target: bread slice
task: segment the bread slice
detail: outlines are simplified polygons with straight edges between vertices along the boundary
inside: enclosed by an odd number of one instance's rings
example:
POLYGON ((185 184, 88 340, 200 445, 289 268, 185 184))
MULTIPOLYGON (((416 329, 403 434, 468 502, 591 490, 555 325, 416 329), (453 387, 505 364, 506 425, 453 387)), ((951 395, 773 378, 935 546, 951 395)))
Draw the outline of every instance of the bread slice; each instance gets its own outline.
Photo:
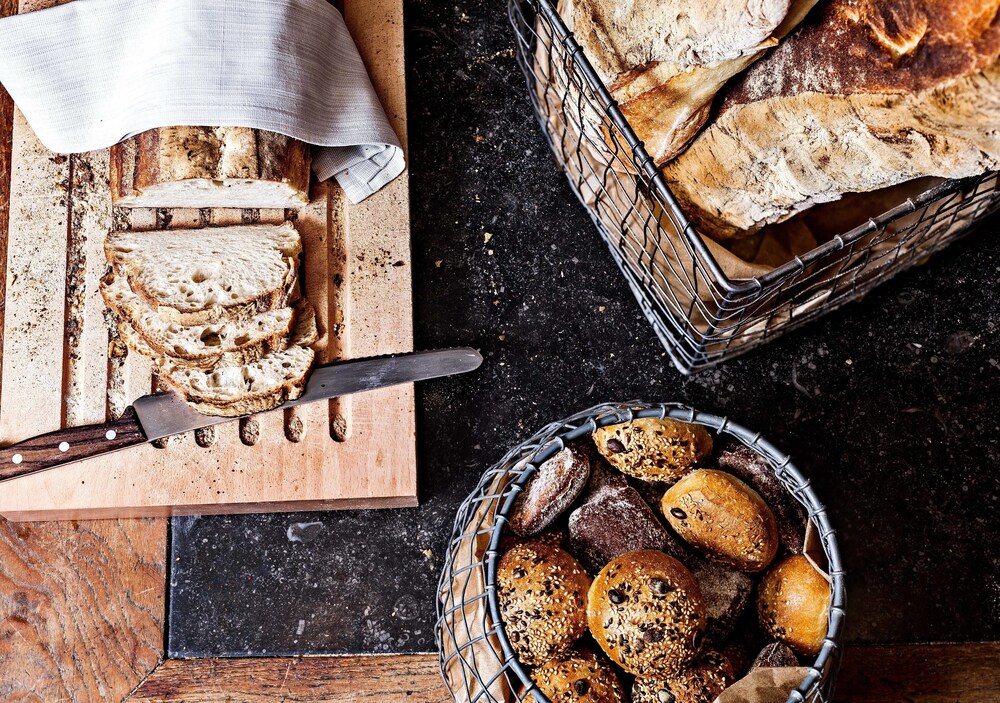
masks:
POLYGON ((768 224, 780 222, 816 204, 833 201, 850 192, 868 192, 926 176, 956 179, 1000 169, 1000 0, 832 0, 822 5, 779 47, 755 65, 728 90, 713 122, 684 153, 663 168, 672 190, 702 231, 721 241, 749 237, 768 224))
POLYGON ((165 320, 138 295, 133 292, 124 278, 116 276, 112 272, 101 281, 101 292, 109 308, 143 339, 142 348, 136 347, 137 351, 155 359, 164 357, 199 368, 208 368, 219 363, 224 356, 248 364, 269 352, 283 349, 295 319, 295 312, 291 307, 273 309, 244 320, 230 320, 200 325, 187 326, 165 320))
POLYGON ((301 250, 301 239, 296 229, 288 222, 281 225, 249 225, 192 230, 134 231, 113 232, 107 236, 105 251, 116 275, 126 278, 131 288, 166 321, 187 325, 207 324, 224 320, 245 319, 286 305, 296 281, 297 260, 301 250))
POLYGON ((250 363, 240 365, 223 362, 211 369, 199 369, 165 360, 160 364, 160 378, 179 392, 197 411, 211 415, 233 417, 274 409, 286 401, 298 398, 303 392, 315 355, 309 347, 318 337, 314 313, 311 306, 304 302, 288 346, 283 350, 269 353, 250 363))
POLYGON ((156 207, 298 208, 307 204, 310 173, 310 151, 304 143, 281 134, 242 127, 166 127, 147 131, 125 140, 111 149, 111 186, 114 205, 128 207, 156 207))

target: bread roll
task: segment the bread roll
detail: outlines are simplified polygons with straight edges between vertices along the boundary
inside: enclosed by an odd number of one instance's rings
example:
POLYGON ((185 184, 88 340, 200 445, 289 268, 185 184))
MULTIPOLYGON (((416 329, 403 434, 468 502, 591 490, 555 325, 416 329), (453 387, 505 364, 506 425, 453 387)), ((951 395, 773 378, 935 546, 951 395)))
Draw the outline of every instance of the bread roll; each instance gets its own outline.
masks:
POLYGON ((698 585, 688 569, 677 560, 659 551, 645 550, 626 553, 609 562, 594 580, 588 596, 587 614, 591 635, 612 661, 636 676, 681 669, 696 657, 702 646, 706 621, 705 606, 698 585))
POLYGON ((656 162, 661 165, 680 152, 706 121, 715 92, 772 46, 803 18, 817 0, 745 0, 692 3, 681 0, 573 0, 562 5, 564 18, 579 40, 587 56, 656 162))
POLYGON ((166 127, 147 131, 123 141, 111 149, 111 185, 114 204, 126 207, 166 207, 297 208, 307 204, 310 173, 310 153, 308 147, 298 140, 276 133, 241 127, 166 127))
POLYGON ((541 692, 553 703, 623 703, 625 699, 624 691, 611 665, 605 658, 590 651, 582 650, 570 652, 562 658, 543 664, 532 671, 531 676, 541 692))
POLYGON ((519 534, 527 536, 537 534, 548 528, 556 518, 574 502, 586 485, 590 474, 590 463, 589 452, 580 447, 568 446, 540 465, 515 502, 510 520, 510 527, 519 534))
POLYGON ((598 451, 616 468, 624 473, 639 479, 649 481, 674 481, 691 471, 696 463, 703 459, 712 451, 712 438, 702 425, 685 423, 668 418, 642 418, 626 423, 615 424, 600 428, 593 435, 598 451))
POLYGON ((568 553, 556 547, 538 542, 528 542, 515 547, 502 556, 497 569, 497 583, 500 612, 511 644, 520 661, 530 666, 539 665, 565 654, 587 630, 586 599, 591 580, 577 561, 568 553))
POLYGON ((872 191, 924 176, 952 178, 971 176, 1000 168, 1000 67, 996 63, 1000 50, 1000 0, 833 0, 816 9, 784 43, 747 71, 725 95, 718 116, 687 150, 663 170, 676 196, 702 230, 719 240, 740 239, 816 204, 836 200, 844 193, 872 191))
POLYGON ((726 657, 718 652, 710 651, 702 655, 690 666, 670 675, 660 674, 635 678, 632 690, 632 703, 663 703, 667 701, 671 703, 712 703, 733 682, 734 674, 732 666, 726 657))
POLYGON ((759 586, 758 597, 758 613, 761 626, 769 636, 791 646, 799 654, 807 656, 816 655, 820 650, 828 628, 828 615, 831 592, 830 584, 809 562, 804 555, 791 555, 766 573, 759 586))

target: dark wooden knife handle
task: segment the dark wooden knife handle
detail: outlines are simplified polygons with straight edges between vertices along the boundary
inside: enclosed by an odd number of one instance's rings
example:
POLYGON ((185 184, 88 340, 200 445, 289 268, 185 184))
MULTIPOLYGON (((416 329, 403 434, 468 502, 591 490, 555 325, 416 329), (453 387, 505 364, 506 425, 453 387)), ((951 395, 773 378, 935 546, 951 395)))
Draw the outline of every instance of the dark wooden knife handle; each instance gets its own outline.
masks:
POLYGON ((104 424, 66 428, 20 442, 0 450, 0 481, 6 480, 56 466, 74 462, 144 443, 146 439, 132 407, 129 407, 118 420, 104 424))

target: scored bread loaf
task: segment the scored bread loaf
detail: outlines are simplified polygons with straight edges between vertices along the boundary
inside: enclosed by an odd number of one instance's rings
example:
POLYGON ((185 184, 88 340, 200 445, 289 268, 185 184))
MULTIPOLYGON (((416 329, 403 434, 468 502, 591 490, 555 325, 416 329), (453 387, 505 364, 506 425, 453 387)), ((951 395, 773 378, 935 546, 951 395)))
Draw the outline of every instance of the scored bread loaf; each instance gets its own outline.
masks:
POLYGON ((128 207, 166 207, 297 208, 307 204, 310 173, 310 151, 304 143, 281 134, 242 127, 201 127, 195 126, 152 129, 125 140, 111 149, 111 178, 112 198, 116 205, 128 207))
POLYGON ((108 234, 105 251, 115 273, 127 279, 131 289, 148 303, 166 321, 188 325, 205 324, 224 320, 243 319, 285 306, 295 284, 297 260, 301 250, 301 239, 296 229, 289 222, 281 225, 251 225, 200 229, 134 232, 126 231, 108 234))
MULTIPOLYGON (((112 272, 101 282, 101 292, 108 306, 144 343, 135 350, 153 358, 168 357, 180 363, 186 363, 194 367, 207 368, 219 363, 224 355, 244 363, 256 360, 268 352, 283 349, 295 319, 295 312, 291 307, 273 309, 243 320, 237 319, 198 325, 183 325, 166 320, 142 298, 133 292, 124 277, 116 276, 112 272)), ((129 340, 133 335, 123 335, 129 340)))
POLYGON ((274 409, 286 401, 300 397, 305 387, 316 353, 309 347, 319 338, 313 309, 304 300, 286 348, 266 354, 254 361, 243 364, 230 364, 225 361, 208 370, 175 363, 164 358, 159 365, 160 379, 177 390, 193 406, 200 412, 211 415, 233 417, 274 409))
POLYGON ((676 196, 701 230, 719 240, 743 238, 819 203, 837 200, 846 192, 867 192, 925 176, 956 178, 976 175, 1000 168, 1000 0, 834 0, 819 7, 783 44, 747 71, 727 92, 711 125, 664 172, 676 196))
POLYGON ((712 0, 700 3, 675 0, 563 0, 562 14, 600 77, 656 163, 660 166, 678 154, 706 122, 716 92, 730 79, 759 58, 802 20, 817 0, 712 0))

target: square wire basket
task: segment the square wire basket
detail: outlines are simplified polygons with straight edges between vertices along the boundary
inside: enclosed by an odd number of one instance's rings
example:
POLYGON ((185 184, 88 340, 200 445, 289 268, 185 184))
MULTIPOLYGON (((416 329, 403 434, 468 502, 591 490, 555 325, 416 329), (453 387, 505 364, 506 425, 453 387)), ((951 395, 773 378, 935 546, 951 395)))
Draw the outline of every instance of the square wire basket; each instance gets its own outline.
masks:
POLYGON ((710 245, 683 212, 665 180, 550 0, 508 0, 508 14, 517 36, 517 59, 526 77, 534 110, 553 152, 605 241, 645 314, 678 369, 685 374, 726 361, 861 296, 896 273, 921 262, 967 232, 971 226, 1000 208, 1000 178, 996 172, 966 179, 941 181, 910 197, 900 196, 898 205, 756 277, 730 278, 710 245))

